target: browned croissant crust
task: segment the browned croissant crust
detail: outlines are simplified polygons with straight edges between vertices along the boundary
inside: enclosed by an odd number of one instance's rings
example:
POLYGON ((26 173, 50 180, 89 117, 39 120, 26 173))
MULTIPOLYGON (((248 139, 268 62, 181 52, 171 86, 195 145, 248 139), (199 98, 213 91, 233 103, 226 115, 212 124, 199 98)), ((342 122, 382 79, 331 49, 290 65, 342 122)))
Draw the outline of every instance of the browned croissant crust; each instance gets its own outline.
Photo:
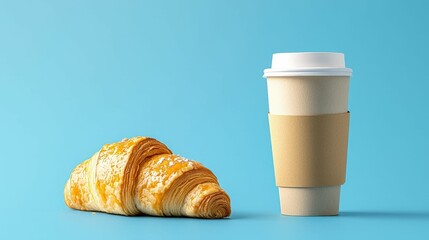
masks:
POLYGON ((135 215, 144 214, 160 216, 183 216, 205 218, 221 218, 229 216, 231 212, 230 199, 226 192, 220 187, 216 177, 211 171, 199 163, 173 154, 164 144, 152 138, 142 137, 136 137, 119 142, 105 145, 89 159, 78 165, 73 171, 65 186, 64 193, 65 203, 71 208, 89 211, 98 211, 126 215, 135 215))

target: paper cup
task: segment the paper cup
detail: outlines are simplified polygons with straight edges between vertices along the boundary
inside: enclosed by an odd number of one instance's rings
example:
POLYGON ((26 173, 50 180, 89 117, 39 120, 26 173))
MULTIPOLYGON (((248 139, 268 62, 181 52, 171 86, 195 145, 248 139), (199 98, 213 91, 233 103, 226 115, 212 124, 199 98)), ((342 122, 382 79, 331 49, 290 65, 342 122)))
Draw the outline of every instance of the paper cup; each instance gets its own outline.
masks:
MULTIPOLYGON (((264 75, 267 79, 269 110, 269 114, 297 117, 298 121, 292 121, 301 123, 300 117, 323 116, 330 114, 340 114, 348 112, 349 77, 351 76, 351 69, 345 68, 344 55, 340 53, 279 53, 273 55, 272 68, 264 70, 264 75)), ((288 146, 282 148, 281 144, 294 141, 286 141, 290 136, 282 138, 281 134, 293 134, 293 129, 286 131, 277 124, 275 126, 270 122, 276 180, 279 189, 281 213, 287 215, 305 216, 312 215, 337 215, 339 207, 340 188, 343 181, 322 181, 326 184, 333 182, 338 185, 326 185, 320 186, 317 181, 323 180, 323 173, 317 172, 311 164, 315 165, 319 164, 317 156, 321 156, 320 161, 329 162, 331 155, 324 156, 324 149, 320 149, 318 142, 325 142, 326 136, 322 137, 314 135, 332 127, 324 128, 320 131, 313 130, 314 126, 307 127, 304 136, 300 131, 296 133, 302 145, 294 147, 300 148, 297 154, 289 154, 291 150, 286 150, 288 146), (309 152, 315 154, 312 158, 311 162, 295 166, 296 161, 309 161, 307 155, 302 157, 299 151, 305 153, 309 152), (286 171, 288 167, 295 167, 301 172, 301 176, 292 176, 291 172, 286 171), (314 177, 315 181, 303 181, 302 178, 314 177), (298 181, 287 181, 292 178, 298 181), (296 159, 290 159, 292 155, 296 159), (284 149, 286 153, 281 153, 284 149), (285 156, 287 161, 285 166, 285 156)), ((340 154, 343 162, 344 166, 339 168, 335 164, 331 164, 335 171, 345 171, 345 161, 347 149, 348 126, 347 122, 347 135, 342 134, 342 138, 335 139, 331 141, 341 141, 343 150, 340 154)), ((326 163, 322 169, 329 169, 326 163)), ((339 134, 331 133, 334 137, 339 134)))

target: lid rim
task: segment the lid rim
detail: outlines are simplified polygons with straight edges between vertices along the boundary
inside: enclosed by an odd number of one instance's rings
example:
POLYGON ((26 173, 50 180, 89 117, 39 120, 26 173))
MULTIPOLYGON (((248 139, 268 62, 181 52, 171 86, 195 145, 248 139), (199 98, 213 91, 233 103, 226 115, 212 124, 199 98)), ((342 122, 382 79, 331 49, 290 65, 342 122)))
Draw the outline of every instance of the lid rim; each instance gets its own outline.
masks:
POLYGON ((332 71, 350 71, 351 73, 352 69, 350 68, 341 68, 323 67, 305 67, 301 68, 270 68, 264 69, 264 72, 308 72, 321 71, 325 72, 332 71))
POLYGON ((265 74, 262 76, 263 78, 274 77, 299 77, 310 76, 319 77, 317 76, 324 77, 330 77, 328 76, 335 77, 350 77, 353 75, 350 73, 313 73, 294 73, 292 74, 265 74))

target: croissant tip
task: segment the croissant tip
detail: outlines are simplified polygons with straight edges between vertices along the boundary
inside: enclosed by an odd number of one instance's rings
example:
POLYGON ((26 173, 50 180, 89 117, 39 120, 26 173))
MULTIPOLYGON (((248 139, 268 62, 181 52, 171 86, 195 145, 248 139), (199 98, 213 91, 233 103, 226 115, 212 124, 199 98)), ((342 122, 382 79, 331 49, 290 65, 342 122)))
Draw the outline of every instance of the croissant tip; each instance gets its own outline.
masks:
POLYGON ((219 219, 229 217, 231 214, 230 199, 228 195, 223 191, 221 191, 207 196, 206 197, 207 200, 205 208, 209 211, 201 211, 200 216, 200 217, 210 219, 219 219))

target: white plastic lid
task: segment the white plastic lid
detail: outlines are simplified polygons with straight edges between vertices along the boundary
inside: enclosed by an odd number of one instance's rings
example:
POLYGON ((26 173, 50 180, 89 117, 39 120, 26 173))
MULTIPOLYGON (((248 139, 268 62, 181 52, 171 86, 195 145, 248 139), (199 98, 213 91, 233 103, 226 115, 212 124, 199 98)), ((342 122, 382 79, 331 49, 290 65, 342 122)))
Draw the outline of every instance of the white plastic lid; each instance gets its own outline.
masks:
POLYGON ((300 52, 298 53, 274 53, 272 59, 272 68, 266 69, 264 71, 264 77, 298 76, 352 76, 352 69, 345 67, 344 53, 322 52, 300 52))

